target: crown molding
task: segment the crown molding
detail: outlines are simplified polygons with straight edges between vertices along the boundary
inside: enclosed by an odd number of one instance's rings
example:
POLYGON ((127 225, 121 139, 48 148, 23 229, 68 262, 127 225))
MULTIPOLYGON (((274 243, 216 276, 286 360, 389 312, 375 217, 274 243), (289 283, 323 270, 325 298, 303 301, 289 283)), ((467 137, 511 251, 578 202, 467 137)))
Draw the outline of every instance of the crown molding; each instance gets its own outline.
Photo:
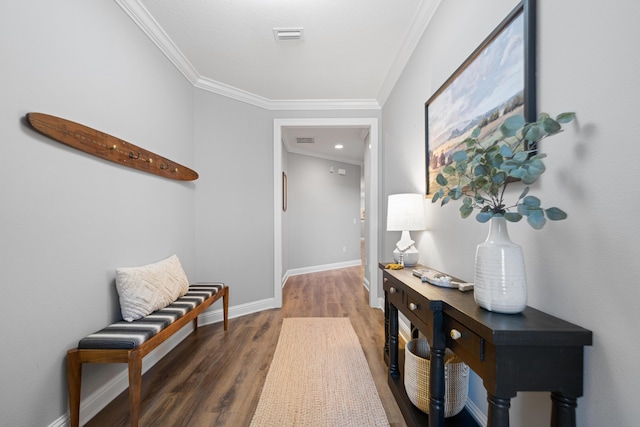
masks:
POLYGON ((377 98, 379 105, 383 106, 390 95, 419 42, 423 34, 433 17, 442 0, 434 0, 432 1, 423 1, 412 22, 411 25, 386 77, 377 98))
POLYGON ((188 80, 193 84, 198 79, 198 72, 182 53, 139 0, 115 0, 117 4, 121 7, 134 22, 152 41, 188 80))
POLYGON ((262 108, 275 111, 298 110, 380 110, 381 107, 375 99, 356 99, 352 100, 332 99, 283 100, 271 100, 217 81, 202 77, 198 77, 196 81, 192 82, 195 87, 250 104, 262 108))
POLYGON ((349 100, 335 99, 276 100, 271 100, 243 90, 201 76, 164 31, 158 23, 139 0, 114 0, 121 7, 134 22, 140 28, 187 79, 195 87, 259 107, 264 109, 281 111, 290 110, 380 110, 382 106, 376 99, 353 99, 349 100))
POLYGON ((272 100, 270 110, 350 110, 356 109, 359 110, 380 110, 381 107, 377 100, 373 99, 308 99, 306 100, 272 100))

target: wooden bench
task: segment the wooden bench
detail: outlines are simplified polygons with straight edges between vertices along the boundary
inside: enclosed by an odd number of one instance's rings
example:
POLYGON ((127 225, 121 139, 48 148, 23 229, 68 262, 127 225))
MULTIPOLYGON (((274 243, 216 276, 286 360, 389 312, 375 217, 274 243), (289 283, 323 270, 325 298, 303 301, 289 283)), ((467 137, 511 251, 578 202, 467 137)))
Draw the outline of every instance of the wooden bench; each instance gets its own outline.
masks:
POLYGON ((80 403, 82 363, 127 363, 129 380, 130 422, 131 427, 138 426, 140 410, 142 375, 142 359, 149 353, 190 322, 193 321, 194 331, 197 330, 197 316, 219 299, 223 298, 224 331, 228 329, 228 306, 229 290, 227 286, 221 283, 190 285, 188 293, 168 306, 133 322, 119 321, 80 340, 78 347, 67 351, 67 374, 71 427, 78 427, 80 419, 80 403))

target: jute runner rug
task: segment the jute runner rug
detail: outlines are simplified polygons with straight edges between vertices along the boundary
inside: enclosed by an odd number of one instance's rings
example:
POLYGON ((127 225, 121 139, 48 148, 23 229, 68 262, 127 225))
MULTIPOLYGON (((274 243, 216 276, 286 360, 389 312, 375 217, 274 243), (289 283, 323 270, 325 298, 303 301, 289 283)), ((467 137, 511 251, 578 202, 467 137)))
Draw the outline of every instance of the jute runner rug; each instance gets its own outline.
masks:
POLYGON ((362 348, 348 318, 285 318, 283 323, 276 349, 257 408, 250 427, 299 427, 390 426, 378 394, 362 348))

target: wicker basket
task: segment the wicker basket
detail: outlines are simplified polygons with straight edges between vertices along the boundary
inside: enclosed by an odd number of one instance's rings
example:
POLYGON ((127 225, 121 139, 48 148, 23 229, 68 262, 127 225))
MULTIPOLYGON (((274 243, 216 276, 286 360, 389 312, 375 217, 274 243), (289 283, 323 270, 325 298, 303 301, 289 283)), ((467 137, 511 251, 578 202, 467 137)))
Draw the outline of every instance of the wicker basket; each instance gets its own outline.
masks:
MULTIPOLYGON (((430 349, 428 341, 424 338, 410 340, 405 346, 405 353, 404 383, 407 394, 412 403, 423 412, 428 413, 430 396, 429 387, 430 357, 430 349)), ((445 354, 445 417, 451 417, 456 415, 463 409, 467 399, 468 387, 469 367, 456 356, 448 347, 445 354)))

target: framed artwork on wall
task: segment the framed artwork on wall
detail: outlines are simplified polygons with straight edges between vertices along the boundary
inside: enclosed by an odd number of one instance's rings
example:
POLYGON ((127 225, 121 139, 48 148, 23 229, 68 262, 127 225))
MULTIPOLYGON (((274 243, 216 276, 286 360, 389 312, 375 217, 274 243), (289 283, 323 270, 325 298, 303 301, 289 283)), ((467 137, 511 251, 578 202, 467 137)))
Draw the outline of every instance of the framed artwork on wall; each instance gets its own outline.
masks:
MULTIPOLYGON (((535 74, 536 38, 536 0, 524 0, 513 10, 431 97, 425 104, 426 174, 426 194, 433 194, 441 187, 436 181, 437 174, 448 164, 452 163, 451 155, 464 147, 464 141, 475 128, 481 127, 479 141, 488 145, 494 142, 499 134, 499 126, 511 115, 522 114, 527 122, 536 121, 536 78, 535 74)), ((527 150, 536 148, 527 146, 527 150)))
POLYGON ((282 183, 283 199, 282 210, 286 212, 287 210, 287 176, 285 172, 282 172, 282 183))

